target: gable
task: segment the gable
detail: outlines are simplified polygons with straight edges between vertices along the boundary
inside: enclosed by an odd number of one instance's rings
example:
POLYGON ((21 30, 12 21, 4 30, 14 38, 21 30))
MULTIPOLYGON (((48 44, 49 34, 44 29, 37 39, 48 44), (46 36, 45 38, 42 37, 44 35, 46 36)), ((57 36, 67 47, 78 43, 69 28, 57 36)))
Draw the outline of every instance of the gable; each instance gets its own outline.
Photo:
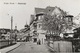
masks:
POLYGON ((61 11, 57 8, 55 8, 52 13, 51 15, 57 14, 61 14, 61 11))
POLYGON ((46 6, 45 13, 49 14, 53 13, 52 12, 55 8, 56 7, 52 7, 48 6, 47 8, 46 6))

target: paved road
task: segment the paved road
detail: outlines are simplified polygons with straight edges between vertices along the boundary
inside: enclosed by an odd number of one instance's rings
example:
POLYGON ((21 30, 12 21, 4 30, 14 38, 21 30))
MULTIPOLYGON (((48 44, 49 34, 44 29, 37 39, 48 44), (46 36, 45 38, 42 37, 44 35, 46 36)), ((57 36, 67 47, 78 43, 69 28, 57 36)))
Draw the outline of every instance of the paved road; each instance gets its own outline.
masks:
POLYGON ((39 45, 29 42, 25 42, 23 43, 17 48, 9 52, 10 53, 50 53, 50 52, 46 46, 44 45, 39 45))

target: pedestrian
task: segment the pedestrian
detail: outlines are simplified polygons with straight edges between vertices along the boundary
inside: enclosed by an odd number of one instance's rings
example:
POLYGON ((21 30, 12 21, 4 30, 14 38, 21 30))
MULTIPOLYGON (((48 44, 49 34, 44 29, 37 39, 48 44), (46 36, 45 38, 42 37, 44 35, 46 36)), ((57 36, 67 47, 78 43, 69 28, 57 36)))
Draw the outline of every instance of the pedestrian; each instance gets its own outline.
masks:
POLYGON ((37 43, 38 44, 40 45, 41 43, 40 38, 37 43))
POLYGON ((41 42, 39 38, 39 45, 41 45, 41 42))

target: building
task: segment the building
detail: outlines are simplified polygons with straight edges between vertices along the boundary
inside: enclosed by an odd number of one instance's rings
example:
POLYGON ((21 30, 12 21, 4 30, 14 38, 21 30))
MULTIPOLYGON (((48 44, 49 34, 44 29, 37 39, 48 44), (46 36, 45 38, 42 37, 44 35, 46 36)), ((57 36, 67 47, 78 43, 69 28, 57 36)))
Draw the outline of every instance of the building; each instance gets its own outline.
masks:
POLYGON ((28 42, 26 41, 31 41, 32 36, 30 36, 30 27, 26 22, 25 28, 24 37, 23 38, 27 39, 24 41, 28 42))
POLYGON ((30 36, 30 26, 26 23, 24 26, 24 28, 20 30, 18 34, 17 33, 17 37, 18 41, 23 41, 28 42, 26 41, 31 41, 31 37, 33 36, 30 36))
POLYGON ((42 30, 42 22, 41 22, 44 17, 44 15, 48 14, 47 15, 51 15, 51 16, 56 15, 56 16, 61 16, 60 18, 63 19, 64 18, 64 20, 66 20, 69 23, 69 25, 72 25, 72 17, 70 16, 68 16, 66 12, 59 8, 59 7, 56 6, 55 7, 47 6, 46 8, 35 8, 35 13, 33 17, 30 18, 32 19, 31 23, 30 23, 30 29, 31 31, 30 31, 31 33, 30 33, 32 35, 32 37, 36 36, 36 41, 40 40, 42 45, 45 41, 46 38, 45 36, 46 35, 46 31, 42 30), (34 35, 34 33, 33 32, 36 31, 37 32, 36 35, 34 35), (36 28, 34 26, 35 23, 37 26, 36 28), (66 19, 67 19, 67 20, 66 19))
POLYGON ((38 39, 37 32, 37 23, 34 15, 31 15, 30 28, 30 36, 32 36, 32 40, 33 42, 37 42, 37 37, 38 39))
POLYGON ((0 30, 0 39, 10 39, 10 34, 11 30, 10 29, 2 28, 0 30))

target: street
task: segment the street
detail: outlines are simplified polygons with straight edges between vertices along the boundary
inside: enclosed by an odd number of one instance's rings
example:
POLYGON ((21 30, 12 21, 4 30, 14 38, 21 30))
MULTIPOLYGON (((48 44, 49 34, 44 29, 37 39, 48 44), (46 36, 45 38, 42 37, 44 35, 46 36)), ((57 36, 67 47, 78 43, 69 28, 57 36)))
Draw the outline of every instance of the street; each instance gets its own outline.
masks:
POLYGON ((7 53, 50 53, 49 49, 45 46, 47 45, 38 45, 35 43, 27 42, 23 42, 19 47, 7 53))

